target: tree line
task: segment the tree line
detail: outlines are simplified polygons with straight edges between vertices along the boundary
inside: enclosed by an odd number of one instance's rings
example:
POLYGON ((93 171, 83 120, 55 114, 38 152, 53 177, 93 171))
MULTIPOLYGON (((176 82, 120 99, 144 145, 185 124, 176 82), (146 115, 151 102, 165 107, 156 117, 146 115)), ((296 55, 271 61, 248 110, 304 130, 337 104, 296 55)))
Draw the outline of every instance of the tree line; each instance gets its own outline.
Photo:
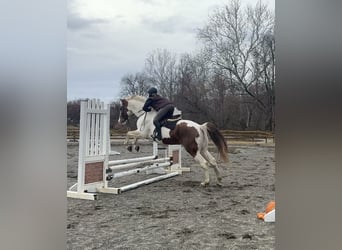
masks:
MULTIPOLYGON (((205 25, 197 30, 197 37, 203 46, 199 51, 177 55, 165 49, 156 49, 147 56, 143 69, 139 72, 128 73, 121 78, 121 96, 140 95, 146 95, 147 89, 151 86, 157 87, 160 94, 172 100, 183 113, 183 118, 193 120, 200 123, 208 121, 214 122, 220 129, 253 130, 263 130, 274 131, 275 125, 275 50, 274 27, 274 15, 267 5, 260 1, 254 6, 243 6, 239 0, 232 0, 227 4, 220 7, 211 12, 205 25)), ((68 103, 68 122, 77 122, 77 114, 69 115, 69 111, 76 111, 77 101, 68 103)), ((113 102, 111 118, 116 121, 118 116, 119 102, 113 102)))

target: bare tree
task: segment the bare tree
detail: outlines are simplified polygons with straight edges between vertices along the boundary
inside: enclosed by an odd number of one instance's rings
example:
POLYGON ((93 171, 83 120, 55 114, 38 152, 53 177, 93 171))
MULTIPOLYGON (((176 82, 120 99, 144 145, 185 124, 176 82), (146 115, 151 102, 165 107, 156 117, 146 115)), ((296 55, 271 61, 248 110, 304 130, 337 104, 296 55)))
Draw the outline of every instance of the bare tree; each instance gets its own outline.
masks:
POLYGON ((78 100, 68 101, 67 104, 67 125, 71 125, 78 126, 80 121, 80 105, 81 101, 87 101, 87 99, 76 99, 78 100))
POLYGON ((231 83, 235 84, 240 94, 247 94, 255 100, 257 105, 264 113, 268 115, 270 120, 274 120, 274 52, 274 44, 272 39, 272 46, 268 38, 273 37, 274 23, 274 16, 265 4, 260 1, 253 7, 242 8, 241 4, 239 0, 232 0, 230 3, 222 8, 218 8, 210 17, 208 23, 204 28, 200 29, 198 35, 200 39, 204 41, 209 54, 211 54, 211 60, 214 65, 225 72, 226 75, 232 79, 231 83))
POLYGON ((184 117, 198 122, 213 121, 221 128, 244 129, 274 129, 274 115, 275 97, 274 93, 275 77, 275 65, 274 16, 264 3, 259 2, 254 6, 243 7, 239 0, 232 0, 229 4, 217 9, 210 15, 207 25, 198 31, 198 35, 205 45, 203 50, 192 54, 188 53, 178 57, 165 49, 159 49, 152 51, 146 59, 142 73, 130 74, 123 77, 121 82, 123 95, 145 94, 148 87, 155 86, 159 89, 160 94, 172 100, 183 112, 184 117))
POLYGON ((176 56, 171 53, 165 49, 161 50, 162 49, 157 49, 150 54, 146 60, 145 65, 145 72, 151 85, 158 87, 159 91, 163 96, 167 97, 171 100, 173 100, 176 92, 178 91, 177 84, 177 73, 176 60, 176 56))
POLYGON ((204 58, 199 55, 193 56, 189 54, 185 54, 181 56, 179 65, 178 66, 179 77, 178 78, 179 86, 180 90, 178 96, 178 102, 183 110, 187 115, 189 119, 193 119, 200 122, 205 120, 205 118, 213 120, 212 114, 213 114, 209 100, 208 89, 208 72, 209 68, 207 66, 204 62, 204 58))
POLYGON ((142 73, 138 73, 134 74, 128 74, 124 76, 121 80, 121 94, 122 96, 141 95, 146 95, 147 91, 147 90, 150 86, 147 79, 146 75, 142 73))
POLYGON ((261 43, 259 47, 255 51, 254 56, 256 72, 257 72, 259 76, 257 82, 258 85, 261 85, 262 92, 265 93, 263 100, 267 107, 267 113, 266 111, 267 119, 267 127, 273 130, 275 126, 275 119, 274 121, 275 113, 275 85, 275 40, 273 34, 266 34, 263 38, 261 43))

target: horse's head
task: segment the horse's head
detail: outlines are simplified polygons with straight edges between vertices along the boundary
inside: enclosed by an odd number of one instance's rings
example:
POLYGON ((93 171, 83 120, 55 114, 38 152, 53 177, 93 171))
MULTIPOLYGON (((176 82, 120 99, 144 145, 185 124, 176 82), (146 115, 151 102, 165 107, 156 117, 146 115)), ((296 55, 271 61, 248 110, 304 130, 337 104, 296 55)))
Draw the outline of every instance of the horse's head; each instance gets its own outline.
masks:
POLYGON ((120 99, 121 103, 119 121, 117 121, 121 124, 125 124, 127 121, 129 116, 133 114, 137 116, 142 112, 142 108, 146 100, 146 98, 141 96, 132 96, 124 99, 120 99))
POLYGON ((129 115, 131 115, 131 111, 128 110, 128 101, 125 99, 120 99, 121 103, 120 109, 120 113, 118 122, 123 125, 124 125, 128 120, 129 115))

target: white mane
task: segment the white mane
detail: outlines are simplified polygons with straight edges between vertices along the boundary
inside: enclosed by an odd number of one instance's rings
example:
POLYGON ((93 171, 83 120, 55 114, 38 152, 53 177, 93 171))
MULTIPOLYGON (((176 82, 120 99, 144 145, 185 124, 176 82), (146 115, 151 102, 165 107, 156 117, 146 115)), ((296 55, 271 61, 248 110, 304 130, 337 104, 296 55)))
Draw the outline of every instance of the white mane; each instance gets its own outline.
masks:
POLYGON ((129 110, 137 116, 140 116, 143 111, 142 110, 144 104, 147 98, 143 96, 135 95, 133 96, 127 97, 126 99, 128 103, 127 109, 129 110))
POLYGON ((137 101, 142 103, 146 103, 145 102, 147 98, 143 96, 137 95, 132 96, 128 97, 125 99, 129 102, 130 101, 137 101))

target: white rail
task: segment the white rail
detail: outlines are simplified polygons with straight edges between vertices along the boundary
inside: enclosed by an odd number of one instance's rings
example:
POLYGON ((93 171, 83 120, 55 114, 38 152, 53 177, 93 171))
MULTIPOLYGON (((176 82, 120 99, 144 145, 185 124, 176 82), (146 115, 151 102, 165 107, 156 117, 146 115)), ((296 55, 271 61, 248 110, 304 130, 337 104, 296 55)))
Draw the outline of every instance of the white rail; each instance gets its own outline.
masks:
POLYGON ((121 164, 130 163, 144 161, 148 160, 152 160, 157 159, 158 156, 156 155, 152 155, 154 156, 150 156, 135 158, 127 159, 117 160, 109 161, 108 164, 110 166, 118 164, 121 164))
POLYGON ((134 189, 143 185, 147 185, 154 182, 162 180, 173 177, 179 175, 179 172, 173 172, 171 173, 159 176, 145 180, 135 183, 129 185, 123 186, 118 189, 118 192, 121 193, 129 190, 134 189))
POLYGON ((171 165, 170 162, 170 157, 166 157, 168 158, 161 158, 154 160, 147 160, 140 162, 136 162, 125 164, 111 166, 110 169, 114 170, 118 170, 125 169, 132 167, 135 167, 148 164, 158 163, 167 161, 168 164, 171 165))
POLYGON ((130 175, 139 173, 154 169, 159 168, 170 166, 170 163, 166 162, 167 163, 162 163, 151 165, 153 166, 149 166, 142 168, 138 168, 125 171, 116 173, 113 174, 113 178, 117 178, 130 175))

